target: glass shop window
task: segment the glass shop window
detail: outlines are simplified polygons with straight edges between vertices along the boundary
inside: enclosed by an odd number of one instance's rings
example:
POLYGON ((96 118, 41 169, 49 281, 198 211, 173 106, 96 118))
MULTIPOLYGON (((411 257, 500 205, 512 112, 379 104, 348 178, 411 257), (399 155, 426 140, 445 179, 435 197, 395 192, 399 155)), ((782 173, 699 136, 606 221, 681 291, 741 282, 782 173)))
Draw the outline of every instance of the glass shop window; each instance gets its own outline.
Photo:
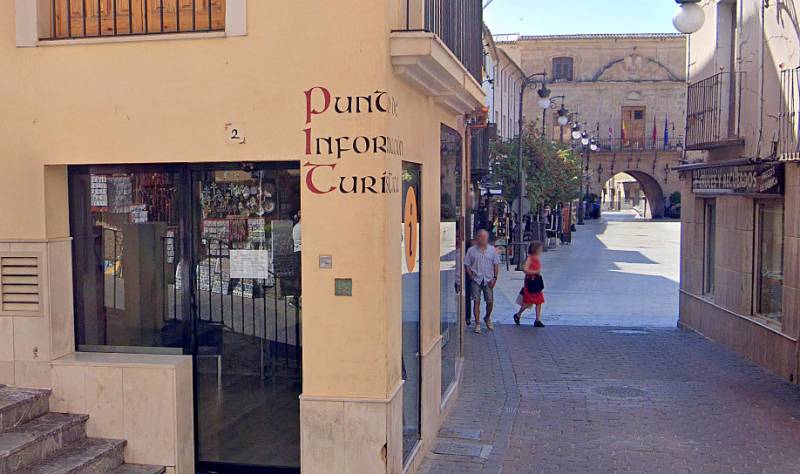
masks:
POLYGON ((461 354, 461 333, 460 320, 462 295, 461 291, 463 266, 461 262, 463 232, 461 227, 463 223, 462 148, 462 137, 454 130, 442 125, 441 129, 440 180, 441 185, 440 204, 440 309, 442 344, 442 378, 441 393, 444 398, 456 379, 456 363, 461 354))
POLYGON ((180 181, 177 174, 167 168, 147 167, 71 167, 69 179, 70 222, 73 239, 73 270, 77 345, 79 350, 119 352, 131 347, 170 348, 154 351, 181 353, 183 348, 180 271, 182 250, 179 211, 180 181))
POLYGON ((760 202, 756 204, 757 245, 755 285, 755 313, 779 325, 782 321, 783 258, 783 233, 784 207, 782 202, 760 202))

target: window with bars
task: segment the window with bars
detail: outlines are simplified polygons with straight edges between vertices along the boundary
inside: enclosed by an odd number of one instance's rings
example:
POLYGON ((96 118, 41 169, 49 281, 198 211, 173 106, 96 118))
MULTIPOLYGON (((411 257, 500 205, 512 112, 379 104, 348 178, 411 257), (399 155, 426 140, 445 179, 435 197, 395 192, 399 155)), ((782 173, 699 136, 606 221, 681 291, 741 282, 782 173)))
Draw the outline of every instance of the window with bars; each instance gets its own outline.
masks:
POLYGON ((47 34, 40 35, 42 40, 71 39, 122 36, 221 31, 225 31, 226 0, 48 0, 49 5, 45 12, 46 18, 40 18, 40 24, 47 24, 47 34))
POLYGON ((573 76, 574 62, 572 57, 558 57, 553 59, 552 64, 552 77, 554 81, 562 80, 563 81, 573 81, 573 76))

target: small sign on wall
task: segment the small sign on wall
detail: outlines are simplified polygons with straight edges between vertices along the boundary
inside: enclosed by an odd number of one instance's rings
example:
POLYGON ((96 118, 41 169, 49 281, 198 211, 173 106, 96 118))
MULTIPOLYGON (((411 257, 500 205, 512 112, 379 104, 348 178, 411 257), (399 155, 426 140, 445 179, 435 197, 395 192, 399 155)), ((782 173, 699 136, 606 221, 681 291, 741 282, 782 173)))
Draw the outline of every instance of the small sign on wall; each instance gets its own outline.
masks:
POLYGON ((353 284, 352 279, 348 278, 343 279, 338 277, 335 281, 335 296, 352 296, 353 284))
POLYGON ((319 268, 322 269, 332 269, 333 267, 333 257, 330 255, 320 255, 319 258, 319 268))
POLYGON ((228 144, 237 145, 246 144, 246 138, 244 128, 244 124, 231 122, 225 124, 225 131, 226 141, 228 144))

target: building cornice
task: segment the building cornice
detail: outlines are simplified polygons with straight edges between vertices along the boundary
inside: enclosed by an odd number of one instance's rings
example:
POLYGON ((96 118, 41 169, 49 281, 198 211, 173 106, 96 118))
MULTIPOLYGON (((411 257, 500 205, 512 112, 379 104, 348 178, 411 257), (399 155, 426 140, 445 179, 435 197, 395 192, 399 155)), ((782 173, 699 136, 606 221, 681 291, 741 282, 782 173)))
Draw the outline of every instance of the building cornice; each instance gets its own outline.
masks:
MULTIPOLYGON (((624 34, 577 34, 555 35, 520 35, 517 41, 507 41, 512 43, 520 41, 541 41, 564 40, 652 40, 675 39, 683 39, 685 35, 678 33, 626 33, 624 34)), ((502 40, 497 43, 503 44, 502 40)))

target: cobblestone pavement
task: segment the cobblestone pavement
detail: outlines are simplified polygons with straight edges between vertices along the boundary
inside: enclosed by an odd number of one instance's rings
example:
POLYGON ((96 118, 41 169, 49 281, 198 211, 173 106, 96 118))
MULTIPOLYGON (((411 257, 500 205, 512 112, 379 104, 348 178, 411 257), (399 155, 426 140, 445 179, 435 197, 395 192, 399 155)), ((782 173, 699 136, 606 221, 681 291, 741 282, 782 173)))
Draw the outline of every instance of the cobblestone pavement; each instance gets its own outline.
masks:
POLYGON ((465 375, 457 405, 445 423, 421 471, 432 473, 607 473, 800 473, 800 389, 783 381, 719 345, 685 330, 553 326, 542 329, 524 326, 497 325, 495 332, 467 333, 465 375))
POLYGON ((546 282, 545 329, 534 328, 530 318, 520 328, 511 324, 513 301, 523 281, 519 273, 504 272, 496 292, 496 331, 477 334, 466 331, 464 374, 458 399, 424 463, 422 472, 435 473, 732 473, 800 473, 800 388, 790 385, 721 346, 690 332, 677 329, 677 223, 635 220, 630 213, 620 213, 581 227, 572 246, 546 253, 543 260, 546 282))

